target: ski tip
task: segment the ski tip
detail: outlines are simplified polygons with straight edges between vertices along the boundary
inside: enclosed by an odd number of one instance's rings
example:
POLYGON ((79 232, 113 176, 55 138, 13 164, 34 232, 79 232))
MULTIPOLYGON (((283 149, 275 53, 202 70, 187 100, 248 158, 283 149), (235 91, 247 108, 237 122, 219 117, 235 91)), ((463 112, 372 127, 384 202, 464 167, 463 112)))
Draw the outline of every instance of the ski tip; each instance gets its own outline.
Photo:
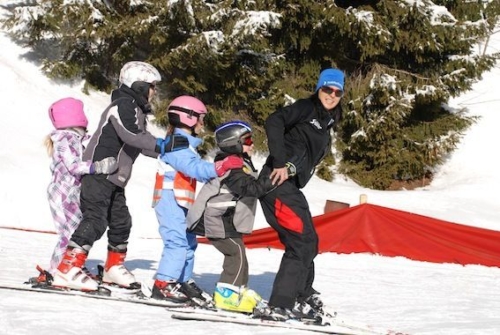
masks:
POLYGON ((148 283, 145 281, 141 281, 140 286, 140 291, 144 297, 151 298, 152 296, 152 290, 148 283))

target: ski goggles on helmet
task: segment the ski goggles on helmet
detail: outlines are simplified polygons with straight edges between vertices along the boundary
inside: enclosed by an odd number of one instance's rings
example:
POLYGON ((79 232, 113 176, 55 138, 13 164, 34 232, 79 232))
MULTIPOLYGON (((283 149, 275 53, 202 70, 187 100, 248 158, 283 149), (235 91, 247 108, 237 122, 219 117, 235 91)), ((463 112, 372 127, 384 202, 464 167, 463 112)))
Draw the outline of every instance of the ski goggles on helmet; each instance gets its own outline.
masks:
POLYGON ((241 143, 244 145, 249 146, 253 145, 253 141, 251 136, 249 136, 241 139, 241 143))

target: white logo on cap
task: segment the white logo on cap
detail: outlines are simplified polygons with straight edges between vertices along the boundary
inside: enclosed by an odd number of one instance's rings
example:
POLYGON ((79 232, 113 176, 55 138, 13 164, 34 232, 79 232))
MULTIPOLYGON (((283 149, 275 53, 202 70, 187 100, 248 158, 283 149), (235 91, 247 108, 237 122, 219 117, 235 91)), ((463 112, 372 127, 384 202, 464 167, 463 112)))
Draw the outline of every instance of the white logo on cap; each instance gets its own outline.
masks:
POLYGON ((335 86, 340 88, 344 86, 340 83, 336 81, 324 81, 323 86, 335 86))

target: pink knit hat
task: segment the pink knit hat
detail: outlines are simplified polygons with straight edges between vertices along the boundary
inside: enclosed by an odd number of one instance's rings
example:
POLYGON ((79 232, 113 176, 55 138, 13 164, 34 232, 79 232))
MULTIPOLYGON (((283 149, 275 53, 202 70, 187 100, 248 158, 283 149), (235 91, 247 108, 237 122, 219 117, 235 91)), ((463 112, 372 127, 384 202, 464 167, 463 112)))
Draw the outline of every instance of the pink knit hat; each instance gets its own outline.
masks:
POLYGON ((49 108, 49 116, 53 125, 57 129, 61 129, 75 127, 80 127, 87 128, 88 124, 87 118, 84 112, 83 101, 69 97, 57 101, 52 104, 49 108))

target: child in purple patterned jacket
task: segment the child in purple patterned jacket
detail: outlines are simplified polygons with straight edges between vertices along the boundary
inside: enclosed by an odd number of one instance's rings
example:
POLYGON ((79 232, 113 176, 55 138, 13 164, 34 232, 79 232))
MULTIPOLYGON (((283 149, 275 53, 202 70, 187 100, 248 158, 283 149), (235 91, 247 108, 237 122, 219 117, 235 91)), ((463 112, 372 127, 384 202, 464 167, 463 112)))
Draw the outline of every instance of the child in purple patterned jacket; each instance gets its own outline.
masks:
POLYGON ((80 187, 82 174, 109 174, 116 170, 116 159, 112 156, 96 162, 81 160, 84 148, 83 141, 88 139, 87 131, 88 121, 84 111, 83 101, 69 97, 54 102, 49 109, 49 116, 55 129, 44 139, 48 154, 52 159, 50 167, 52 174, 52 178, 47 190, 48 199, 56 230, 59 238, 53 252, 48 271, 37 267, 41 275, 33 281, 39 284, 50 284, 52 275, 61 261, 66 250, 69 240, 82 218, 80 207, 80 187))

